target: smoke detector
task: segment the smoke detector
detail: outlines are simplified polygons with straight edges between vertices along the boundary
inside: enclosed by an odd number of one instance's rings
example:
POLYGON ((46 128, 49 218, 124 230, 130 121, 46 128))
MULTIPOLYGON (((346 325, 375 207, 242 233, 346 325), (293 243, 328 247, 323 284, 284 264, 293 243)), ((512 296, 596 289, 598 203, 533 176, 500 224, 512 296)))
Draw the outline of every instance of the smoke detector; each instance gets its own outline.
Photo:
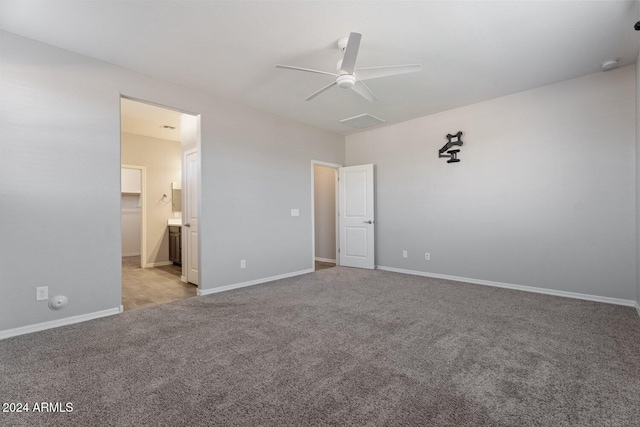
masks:
POLYGON ((619 61, 616 59, 612 59, 614 60, 609 60, 602 63, 602 71, 607 71, 612 70, 618 68, 619 64, 619 61))

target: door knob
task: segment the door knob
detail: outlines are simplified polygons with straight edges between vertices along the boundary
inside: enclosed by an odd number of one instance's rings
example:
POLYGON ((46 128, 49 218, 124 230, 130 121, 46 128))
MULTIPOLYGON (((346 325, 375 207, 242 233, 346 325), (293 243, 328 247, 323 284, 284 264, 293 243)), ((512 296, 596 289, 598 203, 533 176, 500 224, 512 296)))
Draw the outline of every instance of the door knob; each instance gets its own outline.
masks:
POLYGON ((363 221, 363 223, 371 224, 374 222, 371 220, 367 220, 369 221, 363 221))
POLYGON ((190 227, 190 223, 185 223, 184 226, 186 227, 190 227))

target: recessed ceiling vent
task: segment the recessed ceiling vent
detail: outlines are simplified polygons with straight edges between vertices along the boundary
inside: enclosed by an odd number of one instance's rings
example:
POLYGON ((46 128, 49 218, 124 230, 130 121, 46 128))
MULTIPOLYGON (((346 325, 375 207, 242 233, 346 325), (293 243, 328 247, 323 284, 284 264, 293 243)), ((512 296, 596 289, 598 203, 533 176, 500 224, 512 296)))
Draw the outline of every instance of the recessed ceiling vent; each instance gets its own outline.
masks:
POLYGON ((360 129, 372 126, 383 123, 385 123, 385 120, 379 118, 366 113, 360 115, 340 120, 340 123, 356 128, 360 129))

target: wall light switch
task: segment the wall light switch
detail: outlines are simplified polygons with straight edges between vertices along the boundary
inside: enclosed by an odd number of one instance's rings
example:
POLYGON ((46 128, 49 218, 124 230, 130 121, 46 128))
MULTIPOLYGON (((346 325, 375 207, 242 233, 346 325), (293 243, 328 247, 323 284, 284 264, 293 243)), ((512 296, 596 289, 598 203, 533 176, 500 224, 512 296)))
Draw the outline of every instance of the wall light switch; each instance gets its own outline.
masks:
POLYGON ((403 258, 408 258, 408 254, 407 250, 403 250, 402 254, 403 258))
POLYGON ((240 267, 241 269, 245 269, 246 267, 246 259, 245 261, 244 259, 240 261, 240 267))
POLYGON ((300 216, 299 209, 291 209, 291 215, 292 217, 296 217, 300 216))
POLYGON ((45 287, 37 287, 36 290, 36 301, 48 300, 48 286, 43 286, 45 287))

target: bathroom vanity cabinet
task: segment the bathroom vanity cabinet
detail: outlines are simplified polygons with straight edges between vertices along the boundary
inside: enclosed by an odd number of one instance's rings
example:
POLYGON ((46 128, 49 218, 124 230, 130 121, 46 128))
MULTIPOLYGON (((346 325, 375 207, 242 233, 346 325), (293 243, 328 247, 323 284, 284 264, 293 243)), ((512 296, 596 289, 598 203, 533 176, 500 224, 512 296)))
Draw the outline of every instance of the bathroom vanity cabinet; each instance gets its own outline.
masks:
POLYGON ((173 262, 174 264, 181 265, 182 258, 181 241, 181 226, 169 226, 169 260, 173 262))

